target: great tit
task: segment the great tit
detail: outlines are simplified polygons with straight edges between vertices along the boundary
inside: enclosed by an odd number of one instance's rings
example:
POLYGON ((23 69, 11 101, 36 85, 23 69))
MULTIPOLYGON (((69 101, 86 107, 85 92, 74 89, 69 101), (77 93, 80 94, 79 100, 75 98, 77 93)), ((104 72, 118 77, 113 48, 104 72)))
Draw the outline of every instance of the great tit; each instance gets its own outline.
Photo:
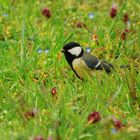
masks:
POLYGON ((93 71, 96 70, 103 70, 107 72, 105 73, 110 73, 114 67, 113 66, 113 65, 105 61, 101 60, 100 60, 94 56, 87 52, 84 52, 83 48, 80 45, 80 44, 74 42, 70 42, 65 45, 64 46, 62 51, 60 52, 64 53, 66 59, 68 63, 74 72, 79 78, 83 80, 84 78, 85 80, 85 77, 93 75, 93 71))

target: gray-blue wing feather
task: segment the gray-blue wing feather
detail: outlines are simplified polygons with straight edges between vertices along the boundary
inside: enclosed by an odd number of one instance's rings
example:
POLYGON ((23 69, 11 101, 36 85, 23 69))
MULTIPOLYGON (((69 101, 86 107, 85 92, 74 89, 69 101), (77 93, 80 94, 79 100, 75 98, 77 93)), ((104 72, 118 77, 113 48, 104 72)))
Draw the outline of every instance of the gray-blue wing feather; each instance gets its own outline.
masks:
POLYGON ((113 65, 105 61, 101 61, 94 56, 89 53, 84 53, 83 58, 84 61, 89 68, 99 70, 104 70, 108 73, 112 71, 111 70, 113 67, 113 65))
POLYGON ((89 68, 94 69, 95 67, 99 62, 99 60, 94 56, 89 53, 84 53, 84 54, 82 58, 86 64, 89 68))

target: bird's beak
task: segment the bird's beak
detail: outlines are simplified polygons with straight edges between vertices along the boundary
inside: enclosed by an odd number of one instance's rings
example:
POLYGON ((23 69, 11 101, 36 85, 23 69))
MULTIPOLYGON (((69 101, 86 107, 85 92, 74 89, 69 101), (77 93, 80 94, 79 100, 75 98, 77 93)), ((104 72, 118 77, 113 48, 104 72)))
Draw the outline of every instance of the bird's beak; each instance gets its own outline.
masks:
POLYGON ((62 53, 66 52, 62 49, 61 52, 62 53))

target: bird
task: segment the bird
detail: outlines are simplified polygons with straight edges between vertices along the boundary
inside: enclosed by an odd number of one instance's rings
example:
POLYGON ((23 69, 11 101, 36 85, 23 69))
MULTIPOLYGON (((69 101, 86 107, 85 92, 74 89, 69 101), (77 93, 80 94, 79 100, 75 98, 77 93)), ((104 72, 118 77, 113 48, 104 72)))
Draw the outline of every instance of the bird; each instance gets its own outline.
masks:
POLYGON ((88 52, 84 52, 83 48, 82 47, 79 43, 74 42, 70 42, 64 45, 62 51, 60 52, 64 53, 65 58, 68 63, 69 64, 71 68, 77 76, 79 79, 84 80, 86 77, 91 76, 93 75, 94 71, 105 71, 106 73, 110 73, 114 67, 111 63, 109 63, 104 60, 100 60, 88 52))

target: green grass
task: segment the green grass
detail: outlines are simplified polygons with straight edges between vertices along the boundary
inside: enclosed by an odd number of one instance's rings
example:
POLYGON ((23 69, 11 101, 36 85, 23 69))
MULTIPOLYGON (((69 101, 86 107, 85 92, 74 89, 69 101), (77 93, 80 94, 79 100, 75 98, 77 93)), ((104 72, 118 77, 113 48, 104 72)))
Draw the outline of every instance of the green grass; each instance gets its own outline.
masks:
POLYGON ((23 140, 32 139, 40 135, 45 139, 50 136, 54 139, 60 140, 74 140, 78 139, 82 140, 123 139, 139 139, 140 125, 140 73, 136 73, 134 66, 137 62, 139 72, 140 54, 140 16, 139 14, 140 4, 139 0, 132 0, 120 2, 116 1, 118 5, 118 13, 116 19, 111 19, 109 15, 109 11, 113 3, 108 0, 89 1, 65 0, 50 1, 34 0, 19 0, 17 1, 13 0, 9 1, 1 0, 0 9, 0 139, 5 140, 11 139, 16 140, 23 140), (92 53, 99 58, 104 59, 114 64, 116 70, 109 75, 102 72, 102 79, 97 75, 86 81, 79 80, 70 69, 64 57, 60 52, 64 44, 70 41, 74 41, 79 43, 87 47, 91 47, 92 53), (120 38, 121 34, 125 28, 125 24, 121 21, 124 13, 128 13, 130 18, 130 31, 125 41, 120 38), (99 111, 102 120, 94 124, 88 124, 87 116, 94 111, 99 111), (113 124, 111 118, 117 118, 126 126, 115 133, 112 133, 113 124), (42 15, 41 10, 47 6, 53 15, 48 19, 42 15), (130 63, 131 69, 120 69, 120 65, 130 63), (94 34, 98 35, 99 47, 92 38, 94 34), (50 90, 55 86, 58 94, 54 97, 50 90), (78 22, 83 23, 87 26, 79 29, 76 26, 78 22), (45 50, 49 48, 49 53, 38 53, 39 49, 45 50), (94 12, 94 18, 89 20, 88 13, 94 12), (31 117, 28 113, 36 110, 35 116, 31 117), (119 58, 115 59, 116 55, 119 58))

